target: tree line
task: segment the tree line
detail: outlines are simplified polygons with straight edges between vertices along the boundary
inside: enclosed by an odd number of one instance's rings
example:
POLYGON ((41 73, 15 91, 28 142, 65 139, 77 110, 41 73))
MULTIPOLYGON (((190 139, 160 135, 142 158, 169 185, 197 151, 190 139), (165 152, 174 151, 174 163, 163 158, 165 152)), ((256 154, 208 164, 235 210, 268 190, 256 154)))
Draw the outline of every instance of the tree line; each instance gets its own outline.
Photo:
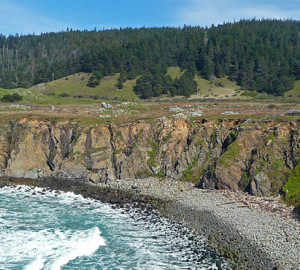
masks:
POLYGON ((220 77, 227 76, 245 89, 254 90, 275 95, 282 95, 293 86, 294 81, 300 79, 300 22, 292 20, 240 20, 242 21, 204 28, 185 26, 181 28, 164 27, 160 28, 143 28, 135 29, 131 28, 96 31, 75 31, 71 29, 57 33, 45 33, 40 35, 12 36, 0 35, 0 87, 6 88, 27 87, 56 79, 79 72, 86 72, 92 74, 87 86, 93 87, 97 86, 103 77, 117 73, 121 74, 116 87, 122 89, 124 81, 137 78, 137 83, 134 89, 142 98, 146 98, 163 94, 188 96, 197 90, 193 75, 197 74, 209 80, 220 77), (185 71, 182 77, 173 81, 166 73, 167 67, 178 66, 185 71))

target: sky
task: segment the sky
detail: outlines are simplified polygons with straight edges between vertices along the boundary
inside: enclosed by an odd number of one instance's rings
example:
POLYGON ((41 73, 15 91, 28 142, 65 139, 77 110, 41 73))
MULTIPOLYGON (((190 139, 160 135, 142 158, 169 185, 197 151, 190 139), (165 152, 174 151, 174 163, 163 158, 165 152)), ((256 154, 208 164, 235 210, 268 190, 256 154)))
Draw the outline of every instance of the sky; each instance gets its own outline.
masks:
POLYGON ((68 27, 77 30, 91 30, 95 28, 99 30, 104 29, 131 27, 176 26, 191 25, 208 26, 221 24, 225 22, 239 21, 241 19, 263 18, 290 19, 300 20, 300 0, 84 0, 0 0, 0 32, 6 35, 15 34, 39 34, 43 32, 56 32, 64 30, 68 27))

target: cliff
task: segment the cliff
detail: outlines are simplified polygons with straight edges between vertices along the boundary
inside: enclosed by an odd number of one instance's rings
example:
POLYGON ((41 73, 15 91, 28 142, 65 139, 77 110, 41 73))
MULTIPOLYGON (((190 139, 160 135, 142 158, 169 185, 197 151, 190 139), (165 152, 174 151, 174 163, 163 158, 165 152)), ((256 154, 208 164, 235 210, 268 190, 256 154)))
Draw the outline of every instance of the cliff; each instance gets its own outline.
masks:
POLYGON ((61 179, 71 179, 91 184, 106 183, 119 179, 134 178, 142 178, 154 176, 192 181, 202 188, 240 190, 247 191, 256 195, 267 195, 279 193, 300 160, 300 121, 246 120, 202 120, 187 121, 183 119, 171 119, 161 118, 151 122, 141 121, 136 123, 82 126, 77 123, 67 122, 34 121, 24 118, 19 121, 11 122, 0 126, 0 176, 4 177, 40 179, 50 178, 61 179))

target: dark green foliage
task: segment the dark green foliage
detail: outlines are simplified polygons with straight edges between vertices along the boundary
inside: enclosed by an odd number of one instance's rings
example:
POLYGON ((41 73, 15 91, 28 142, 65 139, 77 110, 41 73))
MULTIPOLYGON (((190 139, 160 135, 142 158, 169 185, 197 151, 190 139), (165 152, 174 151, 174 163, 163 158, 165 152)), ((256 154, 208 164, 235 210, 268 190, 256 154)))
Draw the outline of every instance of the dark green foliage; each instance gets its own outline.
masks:
POLYGON ((168 93, 170 87, 172 87, 173 82, 170 76, 165 75, 167 70, 165 66, 153 65, 148 73, 145 74, 138 78, 133 90, 143 99, 145 99, 151 97, 157 97, 161 95, 161 94, 165 94, 168 93))
POLYGON ((178 95, 182 95, 186 97, 190 97, 191 94, 196 93, 197 89, 197 84, 194 79, 195 75, 193 71, 188 70, 186 71, 185 71, 181 77, 176 83, 175 88, 176 86, 176 94, 178 95))
POLYGON ((123 88, 123 84, 126 80, 123 76, 122 74, 121 74, 117 81, 116 87, 119 89, 122 89, 123 88))
POLYGON ((1 101, 6 102, 12 102, 21 101, 23 97, 20 95, 16 93, 13 94, 9 95, 11 94, 4 95, 1 99, 1 101))
POLYGON ((140 95, 140 97, 145 99, 153 96, 153 87, 152 83, 154 80, 153 75, 150 73, 149 73, 142 76, 138 79, 137 80, 136 85, 133 89, 136 94, 140 95))
POLYGON ((103 78, 103 74, 102 71, 98 70, 94 72, 89 79, 88 83, 87 84, 88 87, 95 87, 100 84, 101 79, 103 78))
MULTIPOLYGON (((123 80, 136 78, 142 76, 136 90, 143 98, 165 94, 175 95, 179 92, 188 97, 194 91, 193 80, 187 80, 187 75, 174 83, 164 75, 167 67, 178 66, 183 70, 195 72, 210 80, 226 75, 245 89, 277 95, 281 95, 292 87, 295 80, 300 80, 300 45, 299 40, 300 22, 291 20, 282 21, 278 20, 243 20, 236 23, 228 23, 207 29, 196 27, 170 28, 172 27, 111 30, 99 31, 69 31, 57 33, 48 33, 38 36, 34 35, 20 36, 8 36, 0 35, 0 60, 1 64, 0 87, 7 88, 26 87, 60 78, 78 72, 93 73, 88 83, 89 87, 96 87, 104 76, 121 72, 123 80)), ((116 87, 121 89, 123 83, 120 78, 116 87)))
POLYGON ((163 94, 169 94, 170 96, 181 95, 188 97, 193 93, 197 92, 197 84, 194 80, 195 75, 193 71, 188 70, 183 73, 179 80, 176 78, 174 82, 169 75, 166 75, 162 72, 148 73, 144 75, 137 79, 136 87, 135 85, 134 89, 135 93, 139 95, 143 99, 151 97, 157 97, 163 94))

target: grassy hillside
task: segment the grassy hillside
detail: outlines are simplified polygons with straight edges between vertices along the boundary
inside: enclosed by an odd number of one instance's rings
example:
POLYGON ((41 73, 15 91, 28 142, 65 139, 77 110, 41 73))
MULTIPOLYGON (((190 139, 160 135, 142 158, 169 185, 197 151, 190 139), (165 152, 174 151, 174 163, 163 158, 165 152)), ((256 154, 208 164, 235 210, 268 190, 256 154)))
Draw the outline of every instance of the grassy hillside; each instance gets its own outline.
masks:
POLYGON ((138 100, 137 96, 133 93, 133 87, 135 84, 135 80, 129 80, 124 83, 124 88, 120 90, 114 85, 116 85, 119 74, 115 74, 114 76, 107 76, 103 78, 98 86, 94 88, 87 87, 86 85, 90 75, 85 73, 77 73, 51 82, 38 85, 31 88, 32 89, 36 89, 46 95, 51 96, 61 96, 65 95, 73 97, 85 98, 89 98, 93 97, 96 99, 109 99, 132 100, 138 100))
MULTIPOLYGON (((119 90, 116 86, 119 75, 118 73, 112 76, 107 76, 103 78, 98 86, 94 88, 86 87, 90 75, 86 73, 77 73, 51 82, 38 85, 28 89, 30 90, 38 95, 45 95, 44 100, 46 100, 66 103, 70 98, 77 97, 76 100, 70 101, 71 103, 83 98, 88 99, 98 98, 99 99, 114 99, 131 101, 139 99, 133 91, 133 87, 136 83, 136 80, 129 80, 124 83, 123 89, 119 90), (67 97, 61 97, 65 95, 67 97)), ((213 83, 196 75, 195 79, 198 85, 199 91, 199 95, 193 95, 192 98, 200 97, 201 98, 207 97, 208 98, 227 98, 240 96, 240 87, 226 78, 219 78, 213 83)), ((179 67, 171 67, 166 71, 173 79, 178 78, 182 75, 184 71, 181 71, 179 67)))
MULTIPOLYGON (((227 98, 241 96, 239 95, 243 92, 240 90, 240 86, 237 86, 236 83, 229 80, 225 77, 221 78, 217 78, 215 82, 213 83, 197 75, 196 77, 195 75, 195 81, 197 82, 198 88, 198 95, 193 95, 192 98, 198 98, 196 97, 205 98, 203 97, 212 98, 227 98)), ((179 67, 169 67, 166 74, 170 75, 173 80, 176 78, 180 78, 184 71, 181 71, 179 67)))
POLYGON ((243 91, 233 82, 229 80, 225 77, 216 79, 214 83, 199 76, 195 76, 195 81, 197 82, 198 88, 198 95, 193 95, 192 98, 196 98, 197 96, 203 98, 223 98, 221 99, 235 98, 240 97, 240 95, 243 91))
POLYGON ((17 93, 23 96, 22 103, 47 104, 59 105, 60 104, 83 104, 100 102, 96 100, 108 99, 135 101, 139 99, 133 91, 133 87, 137 80, 129 80, 124 83, 124 88, 120 90, 114 85, 116 85, 119 74, 115 74, 114 76, 107 76, 102 79, 100 85, 94 88, 87 87, 86 85, 90 75, 85 73, 78 73, 47 83, 40 84, 27 89, 22 88, 14 89, 4 89, 0 88, 0 98, 7 94, 17 93))
POLYGON ((286 92, 284 96, 287 97, 300 97, 300 80, 299 80, 295 82, 293 89, 286 92))
MULTIPOLYGON (((107 76, 103 78, 98 86, 94 88, 87 87, 86 85, 91 74, 83 73, 77 73, 51 82, 36 85, 28 89, 21 88, 8 90, 6 89, 0 89, 0 99, 4 94, 9 94, 17 93, 23 96, 22 102, 26 103, 43 104, 79 104, 94 103, 98 100, 111 100, 134 101, 139 100, 138 96, 133 92, 133 88, 136 83, 136 80, 127 80, 123 85, 125 86, 120 91, 116 86, 119 73, 112 76, 107 76)), ((191 95, 191 98, 219 98, 223 99, 238 98, 248 99, 252 97, 240 96, 243 92, 236 84, 225 77, 216 79, 215 82, 211 82, 197 75, 196 74, 195 79, 198 86, 198 94, 191 95)), ((166 71, 173 79, 178 78, 183 74, 179 67, 171 67, 166 71)), ((300 80, 295 84, 295 89, 290 92, 294 95, 300 95, 300 80)))
MULTIPOLYGON (((47 105, 52 104, 50 105, 75 104, 93 104, 98 102, 96 100, 86 99, 81 99, 70 97, 65 97, 49 95, 46 95, 36 87, 34 88, 26 89, 22 88, 12 89, 4 89, 0 88, 0 98, 7 94, 11 94, 16 93, 20 94, 23 98, 19 103, 32 104, 43 105, 47 105)), ((11 105, 11 103, 5 103, 0 101, 0 104, 11 105)))

